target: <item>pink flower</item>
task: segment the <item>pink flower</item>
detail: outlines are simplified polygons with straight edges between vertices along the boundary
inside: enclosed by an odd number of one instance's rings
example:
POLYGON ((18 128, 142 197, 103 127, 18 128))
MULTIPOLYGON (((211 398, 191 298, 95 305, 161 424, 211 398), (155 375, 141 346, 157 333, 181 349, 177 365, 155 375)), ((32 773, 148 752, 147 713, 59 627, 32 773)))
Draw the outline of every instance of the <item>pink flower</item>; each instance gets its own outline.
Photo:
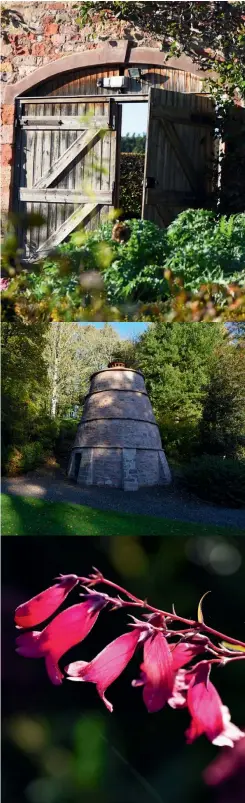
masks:
POLYGON ((137 681, 133 681, 132 686, 138 686, 143 685, 143 699, 149 713, 153 713, 158 711, 163 708, 169 697, 171 696, 174 682, 173 665, 171 651, 167 641, 161 632, 159 632, 150 636, 144 643, 144 658, 140 668, 141 670, 141 678, 137 681))
POLYGON ((94 625, 102 608, 106 604, 104 599, 98 594, 94 594, 89 599, 82 603, 77 604, 63 611, 55 617, 51 623, 41 632, 33 631, 19 635, 16 640, 18 653, 23 656, 33 658, 37 658, 44 657, 47 671, 50 679, 56 686, 62 683, 63 675, 58 665, 59 659, 72 647, 84 640, 94 625))
POLYGON ((82 661, 75 662, 70 664, 65 668, 70 680, 77 681, 86 681, 95 683, 99 695, 111 713, 113 710, 113 706, 105 696, 106 690, 121 674, 133 656, 138 643, 142 636, 140 629, 136 628, 131 631, 122 635, 109 644, 89 663, 82 661))
MULTIPOLYGON (((234 788, 234 784, 236 777, 243 773, 245 782, 245 732, 241 731, 233 725, 230 726, 235 729, 237 738, 233 737, 235 742, 233 751, 226 748, 222 750, 205 770, 203 774, 205 783, 212 786, 216 786, 232 779, 233 785, 231 788, 234 788)), ((230 724, 230 716, 227 708, 225 715, 228 720, 228 724, 230 724)), ((243 800, 242 795, 240 800, 243 800)))
POLYGON ((10 283, 10 280, 8 279, 0 278, 0 290, 1 292, 6 291, 10 283))
POLYGON ((75 587, 78 582, 78 579, 76 575, 66 575, 61 577, 57 583, 18 607, 15 612, 15 622, 18 627, 25 628, 29 628, 38 625, 50 617, 60 606, 66 598, 69 592, 75 587))
POLYGON ((195 644, 184 642, 180 642, 175 645, 171 645, 171 649, 173 664, 173 671, 176 672, 180 668, 184 666, 192 660, 196 656, 202 652, 204 648, 202 644, 195 644))
POLYGON ((187 705, 192 718, 190 726, 186 733, 187 742, 191 743, 200 735, 204 733, 210 741, 216 744, 218 739, 224 731, 223 707, 222 702, 216 689, 209 679, 210 671, 210 664, 207 662, 201 662, 193 671, 187 693, 187 705))
POLYGON ((190 675, 188 675, 184 669, 180 669, 175 676, 173 689, 172 696, 168 700, 168 705, 174 709, 182 708, 187 706, 187 692, 189 685, 190 679, 190 675))
POLYGON ((233 747, 234 743, 245 737, 245 732, 241 731, 238 727, 231 722, 231 718, 230 713, 228 707, 222 705, 221 708, 222 708, 223 730, 215 740, 213 740, 213 744, 220 746, 224 746, 233 747))

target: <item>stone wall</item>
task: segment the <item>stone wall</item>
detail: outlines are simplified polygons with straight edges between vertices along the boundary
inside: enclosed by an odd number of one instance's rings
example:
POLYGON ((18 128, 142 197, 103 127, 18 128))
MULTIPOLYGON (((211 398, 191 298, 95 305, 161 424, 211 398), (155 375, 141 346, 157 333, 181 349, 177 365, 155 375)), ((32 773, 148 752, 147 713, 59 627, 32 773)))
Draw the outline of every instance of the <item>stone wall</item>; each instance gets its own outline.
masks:
POLYGON ((113 19, 102 24, 99 14, 93 14, 93 23, 82 27, 76 21, 79 13, 78 3, 68 2, 24 2, 10 2, 2 11, 1 79, 3 89, 1 118, 2 122, 2 155, 1 188, 2 208, 3 212, 8 211, 11 191, 11 182, 13 159, 14 125, 14 105, 4 103, 5 87, 14 84, 32 73, 39 68, 55 60, 80 52, 102 48, 106 41, 114 42, 125 39, 137 44, 160 48, 160 43, 151 36, 150 32, 146 32, 118 20, 113 19))
POLYGON ((150 32, 145 32, 124 22, 113 19, 102 24, 99 14, 93 14, 93 21, 82 27, 76 21, 79 14, 78 3, 68 2, 21 2, 17 3, 11 2, 7 5, 8 13, 3 15, 2 48, 2 82, 15 82, 29 74, 39 67, 64 55, 73 54, 75 50, 83 51, 103 46, 104 42, 110 39, 118 40, 125 39, 136 43, 153 47, 160 47, 160 37, 159 42, 151 36, 150 32))
POLYGON ((124 367, 110 367, 95 373, 91 378, 90 390, 85 403, 82 419, 78 428, 69 463, 68 476, 83 485, 102 485, 119 488, 129 491, 136 491, 139 487, 169 484, 171 477, 166 458, 163 450, 159 431, 146 390, 143 375, 138 371, 124 367), (80 462, 78 473, 77 469, 79 458, 80 462))

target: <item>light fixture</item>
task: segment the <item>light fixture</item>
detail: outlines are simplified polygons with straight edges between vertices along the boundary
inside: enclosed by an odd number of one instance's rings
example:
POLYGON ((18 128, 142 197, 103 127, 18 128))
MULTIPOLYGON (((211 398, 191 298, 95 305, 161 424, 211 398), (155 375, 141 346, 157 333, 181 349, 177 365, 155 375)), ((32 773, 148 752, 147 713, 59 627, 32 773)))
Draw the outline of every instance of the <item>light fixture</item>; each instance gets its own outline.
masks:
POLYGON ((130 78, 137 79, 135 80, 139 81, 141 77, 141 71, 139 68, 135 67, 133 68, 129 68, 128 71, 130 78))

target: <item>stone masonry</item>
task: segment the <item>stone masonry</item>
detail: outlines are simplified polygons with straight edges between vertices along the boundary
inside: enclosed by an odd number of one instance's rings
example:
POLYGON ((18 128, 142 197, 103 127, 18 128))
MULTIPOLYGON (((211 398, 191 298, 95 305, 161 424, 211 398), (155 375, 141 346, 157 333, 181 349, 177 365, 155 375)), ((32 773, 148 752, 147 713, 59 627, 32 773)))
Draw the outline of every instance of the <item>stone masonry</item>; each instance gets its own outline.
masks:
POLYGON ((145 32, 124 22, 114 19, 102 22, 99 14, 94 14, 92 23, 80 25, 78 21, 79 15, 79 4, 72 2, 36 2, 32 0, 28 2, 10 2, 2 12, 1 71, 1 80, 3 89, 2 98, 1 120, 2 124, 1 177, 1 197, 3 213, 8 212, 11 201, 11 187, 13 175, 14 123, 14 104, 5 103, 5 89, 9 84, 13 85, 39 68, 55 60, 80 52, 103 48, 106 41, 115 44, 122 39, 126 39, 138 45, 160 48, 160 43, 154 39, 149 32, 145 32))
POLYGON ((77 484, 115 487, 133 491, 143 486, 166 485, 172 480, 161 442, 160 434, 146 390, 142 373, 120 364, 113 363, 105 369, 94 374, 91 378, 90 390, 85 402, 83 415, 79 426, 69 462, 68 476, 77 481, 77 484))
MULTIPOLYGON (((83 56, 83 65, 89 68, 92 63, 100 64, 122 64, 122 58, 117 59, 116 54, 120 56, 120 49, 126 53, 127 43, 137 52, 140 48, 143 56, 142 63, 148 63, 147 49, 151 49, 155 56, 154 64, 165 63, 165 55, 162 51, 162 37, 152 36, 150 30, 144 30, 124 20, 120 20, 112 14, 102 19, 99 13, 94 13, 87 23, 79 15, 79 2, 36 2, 32 0, 18 2, 9 2, 2 10, 1 47, 1 80, 3 89, 1 103, 2 140, 1 171, 1 197, 3 213, 7 213, 11 205, 11 195, 13 182, 15 105, 15 97, 26 91, 26 82, 34 85, 40 81, 40 70, 45 73, 45 77, 49 76, 49 64, 51 69, 51 75, 60 71, 63 60, 67 62, 72 59, 72 69, 76 69, 73 60, 83 56), (54 61, 60 61, 56 71, 54 61), (105 48, 108 51, 104 58, 105 48)), ((201 78, 207 76, 199 71, 193 61, 185 56, 180 58, 170 58, 167 65, 183 70, 190 70, 201 78)), ((70 63, 66 69, 71 69, 70 63)))

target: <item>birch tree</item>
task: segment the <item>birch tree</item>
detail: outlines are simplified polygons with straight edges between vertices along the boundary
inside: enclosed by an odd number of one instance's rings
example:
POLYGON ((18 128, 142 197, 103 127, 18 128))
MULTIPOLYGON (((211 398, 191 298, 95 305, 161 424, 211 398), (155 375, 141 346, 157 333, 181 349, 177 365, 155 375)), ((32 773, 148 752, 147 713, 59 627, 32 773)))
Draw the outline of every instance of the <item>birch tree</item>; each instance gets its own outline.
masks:
POLYGON ((95 371, 105 367, 112 358, 116 347, 120 344, 120 339, 116 332, 110 324, 105 324, 102 329, 96 329, 93 325, 85 327, 77 323, 51 323, 48 328, 45 352, 45 358, 47 363, 50 388, 49 397, 49 407, 50 415, 54 418, 65 413, 76 406, 81 406, 88 390, 90 375, 95 371))

